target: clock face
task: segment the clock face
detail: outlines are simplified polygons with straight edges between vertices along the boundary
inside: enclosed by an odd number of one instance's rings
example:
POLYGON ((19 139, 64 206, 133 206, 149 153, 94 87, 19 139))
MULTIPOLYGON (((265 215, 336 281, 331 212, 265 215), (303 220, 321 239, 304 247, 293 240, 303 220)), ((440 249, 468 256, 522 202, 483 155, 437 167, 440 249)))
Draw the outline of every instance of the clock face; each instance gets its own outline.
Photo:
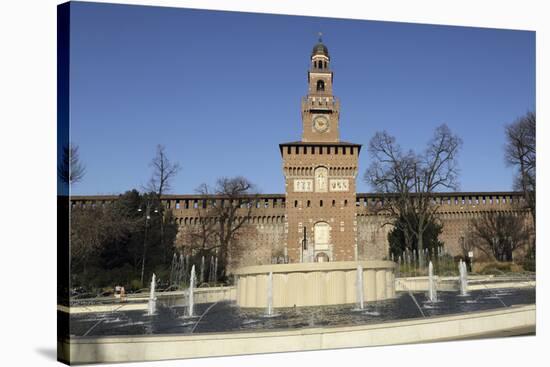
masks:
POLYGON ((316 116, 313 121, 313 126, 316 131, 320 132, 324 132, 328 130, 329 126, 329 121, 327 117, 323 116, 316 116))

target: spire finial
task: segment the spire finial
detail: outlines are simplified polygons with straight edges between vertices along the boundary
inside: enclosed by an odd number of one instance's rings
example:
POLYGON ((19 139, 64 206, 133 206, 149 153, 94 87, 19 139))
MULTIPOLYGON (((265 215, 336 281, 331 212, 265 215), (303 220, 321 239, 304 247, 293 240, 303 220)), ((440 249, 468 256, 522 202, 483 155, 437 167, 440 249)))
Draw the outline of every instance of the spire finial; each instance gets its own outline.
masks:
POLYGON ((318 36, 319 38, 318 39, 321 44, 322 42, 322 32, 318 32, 318 36))

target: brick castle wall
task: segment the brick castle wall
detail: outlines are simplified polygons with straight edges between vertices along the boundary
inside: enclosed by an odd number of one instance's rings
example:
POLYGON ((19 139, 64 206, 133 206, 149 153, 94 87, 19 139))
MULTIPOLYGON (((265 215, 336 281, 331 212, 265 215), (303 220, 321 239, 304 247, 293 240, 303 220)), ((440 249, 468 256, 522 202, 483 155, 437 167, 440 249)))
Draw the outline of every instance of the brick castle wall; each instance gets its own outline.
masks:
MULTIPOLYGON (((286 208, 288 204, 293 206, 295 202, 287 203, 284 195, 264 195, 259 198, 257 206, 238 237, 240 251, 232 255, 231 268, 242 266, 271 263, 274 258, 284 256, 288 240, 288 219, 286 208)), ((468 235, 468 222, 485 211, 496 211, 506 213, 519 213, 521 194, 514 192, 500 192, 498 193, 454 193, 438 194, 435 198, 435 204, 439 205, 439 217, 443 225, 443 232, 439 239, 444 242, 446 250, 452 255, 460 255, 462 251, 460 245, 461 237, 468 235)), ((383 215, 375 214, 373 209, 379 199, 376 194, 357 194, 355 202, 349 203, 345 209, 354 208, 354 225, 349 227, 348 235, 357 239, 357 251, 358 259, 371 260, 388 258, 388 246, 387 235, 393 226, 388 225, 389 219, 383 215)), ((177 245, 184 249, 186 243, 185 236, 186 231, 190 231, 198 224, 197 206, 207 204, 211 199, 193 195, 167 195, 162 199, 167 208, 172 211, 180 228, 177 239, 177 245)), ((76 196, 71 198, 71 205, 83 207, 106 205, 118 198, 115 196, 76 196)), ((345 204, 338 201, 335 211, 345 204)), ((291 262, 297 262, 297 258, 289 256, 291 262)), ((528 225, 532 226, 531 217, 528 216, 528 225)), ((334 230, 339 230, 338 224, 334 230)))

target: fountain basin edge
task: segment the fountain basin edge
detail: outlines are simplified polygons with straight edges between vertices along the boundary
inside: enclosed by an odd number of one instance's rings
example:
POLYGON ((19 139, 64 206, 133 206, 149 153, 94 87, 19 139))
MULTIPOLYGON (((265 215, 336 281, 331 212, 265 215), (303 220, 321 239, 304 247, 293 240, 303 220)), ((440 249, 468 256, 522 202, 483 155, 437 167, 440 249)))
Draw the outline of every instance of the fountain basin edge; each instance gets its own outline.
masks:
POLYGON ((517 334, 534 333, 536 325, 536 305, 524 305, 486 311, 447 316, 423 318, 356 326, 313 328, 297 330, 250 332, 212 333, 193 335, 172 335, 105 337, 82 337, 58 340, 58 359, 70 363, 105 363, 130 362, 237 355, 246 354, 317 350, 341 348, 391 345, 486 337, 511 336, 517 329, 517 334))

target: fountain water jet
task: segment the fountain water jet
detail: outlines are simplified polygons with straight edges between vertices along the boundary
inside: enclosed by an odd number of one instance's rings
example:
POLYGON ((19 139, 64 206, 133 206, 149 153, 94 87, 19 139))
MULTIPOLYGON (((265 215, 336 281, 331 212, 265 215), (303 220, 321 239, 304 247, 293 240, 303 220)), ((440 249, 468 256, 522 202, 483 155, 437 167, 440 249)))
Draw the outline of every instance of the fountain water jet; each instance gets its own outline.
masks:
POLYGON ((273 316, 273 272, 270 272, 268 276, 267 295, 267 316, 273 316))
POLYGON ((156 310, 156 304, 155 289, 156 277, 154 273, 153 272, 150 288, 150 292, 148 304, 148 315, 150 316, 155 314, 156 310))
POLYGON ((437 292, 434 275, 433 272, 433 265, 431 261, 429 263, 429 290, 428 295, 430 302, 437 302, 437 292))
POLYGON ((217 277, 218 261, 218 257, 215 257, 214 270, 214 280, 212 281, 216 282, 217 281, 217 277))
POLYGON ((215 263, 214 256, 211 256, 209 267, 209 280, 208 278, 209 283, 213 283, 215 280, 215 276, 214 267, 215 263))
POLYGON ((359 309, 362 310, 364 309, 364 304, 363 283, 363 269, 361 265, 357 265, 356 276, 356 290, 358 305, 359 309))
POLYGON ((200 282, 199 284, 204 282, 204 278, 205 262, 205 258, 206 257, 202 256, 201 261, 200 278, 200 282))
POLYGON ((188 312, 187 316, 189 317, 193 317, 194 315, 194 289, 196 280, 195 271, 195 265, 193 265, 191 271, 190 278, 190 282, 188 292, 188 312))
POLYGON ((460 283, 460 287, 461 295, 463 296, 467 296, 468 294, 467 287, 468 289, 468 281, 467 276, 468 278, 467 272, 466 263, 461 260, 460 259, 459 265, 460 283))

